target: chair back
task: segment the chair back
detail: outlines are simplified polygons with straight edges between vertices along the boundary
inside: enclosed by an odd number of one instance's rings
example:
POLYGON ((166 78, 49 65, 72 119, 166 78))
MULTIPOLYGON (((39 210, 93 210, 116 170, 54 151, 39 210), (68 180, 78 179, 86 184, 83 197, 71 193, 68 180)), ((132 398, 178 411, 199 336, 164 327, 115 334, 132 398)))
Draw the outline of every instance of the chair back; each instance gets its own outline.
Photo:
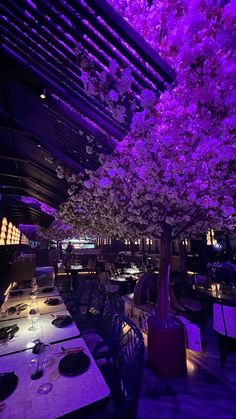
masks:
POLYGON ((170 303, 170 307, 175 311, 180 312, 178 311, 182 312, 185 311, 184 307, 181 305, 175 293, 174 287, 170 285, 169 288, 170 303))
POLYGON ((232 338, 236 338, 236 307, 226 306, 221 304, 215 303, 213 307, 213 329, 218 333, 222 335, 227 336, 232 338))
POLYGON ((122 416, 132 419, 136 418, 137 412, 143 366, 144 356, 144 343, 142 334, 139 328, 128 317, 120 313, 116 313, 113 319, 112 332, 114 348, 113 347, 114 353, 113 357, 117 372, 117 378, 119 382, 120 395, 120 399, 118 408, 122 409, 122 416))
POLYGON ((194 283, 197 284, 203 284, 207 282, 207 276, 205 275, 194 275, 194 283))
POLYGON ((20 287, 24 285, 24 283, 31 282, 32 279, 35 274, 35 255, 24 255, 24 257, 20 257, 17 259, 13 261, 11 268, 10 274, 9 274, 11 282, 15 282, 20 283, 20 287))

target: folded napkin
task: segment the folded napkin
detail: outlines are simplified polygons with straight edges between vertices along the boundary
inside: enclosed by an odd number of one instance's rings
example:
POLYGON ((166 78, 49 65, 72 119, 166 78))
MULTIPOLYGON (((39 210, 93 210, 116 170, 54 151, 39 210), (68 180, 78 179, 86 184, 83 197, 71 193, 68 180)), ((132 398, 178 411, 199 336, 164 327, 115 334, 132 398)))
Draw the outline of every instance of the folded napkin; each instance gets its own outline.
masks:
POLYGON ((0 328, 0 341, 4 341, 8 339, 12 339, 13 338, 15 333, 19 330, 19 328, 16 323, 12 325, 6 327, 0 328))

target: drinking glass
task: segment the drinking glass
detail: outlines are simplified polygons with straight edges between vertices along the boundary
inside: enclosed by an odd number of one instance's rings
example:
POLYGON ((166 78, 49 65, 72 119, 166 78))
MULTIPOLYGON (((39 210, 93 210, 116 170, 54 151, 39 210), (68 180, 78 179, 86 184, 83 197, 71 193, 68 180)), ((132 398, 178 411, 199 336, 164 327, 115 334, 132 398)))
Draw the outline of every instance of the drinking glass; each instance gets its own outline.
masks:
POLYGON ((34 342, 32 343, 37 344, 38 342, 42 342, 43 340, 43 327, 41 325, 37 325, 32 332, 31 338, 31 342, 34 342))
POLYGON ((43 364, 45 368, 49 366, 50 366, 52 358, 51 344, 43 344, 40 349, 40 356, 43 364))
MULTIPOLYGON (((39 358, 40 358, 40 362, 42 366, 43 370, 44 373, 46 369, 46 368, 50 366, 52 358, 51 348, 50 344, 43 344, 40 349, 39 358)), ((43 395, 48 394, 52 389, 53 385, 49 382, 45 382, 40 385, 37 391, 38 394, 43 395)))
POLYGON ((28 317, 31 319, 32 323, 31 327, 27 330, 31 331, 34 331, 35 329, 35 325, 36 321, 39 317, 40 316, 38 304, 37 300, 33 299, 29 307, 29 312, 28 317))
POLYGON ((38 286, 36 278, 34 277, 31 282, 31 286, 32 290, 30 294, 32 299, 35 299, 37 297, 38 293, 38 286))
MULTIPOLYGON (((39 353, 36 355, 30 360, 29 367, 30 376, 32 380, 36 380, 42 378, 45 373, 46 368, 51 365, 51 346, 48 344, 42 344, 39 350, 39 353)), ((37 394, 43 395, 48 393, 52 390, 53 386, 50 382, 46 382, 41 384, 37 390, 37 394)))

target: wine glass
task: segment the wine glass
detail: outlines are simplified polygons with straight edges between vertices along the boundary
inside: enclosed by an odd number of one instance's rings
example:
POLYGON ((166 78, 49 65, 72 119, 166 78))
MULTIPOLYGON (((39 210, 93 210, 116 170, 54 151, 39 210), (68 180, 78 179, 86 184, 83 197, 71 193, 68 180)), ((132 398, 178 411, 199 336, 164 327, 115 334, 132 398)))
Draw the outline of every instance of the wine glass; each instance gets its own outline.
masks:
MULTIPOLYGON (((52 360, 52 356, 51 345, 49 344, 43 344, 40 349, 39 356, 40 362, 42 366, 43 370, 43 374, 44 373, 47 367, 50 366, 52 360)), ((52 389, 53 385, 49 382, 45 382, 38 387, 37 393, 43 395, 48 394, 52 389)))
POLYGON ((31 343, 32 342, 35 346, 38 343, 43 341, 43 329, 42 325, 37 325, 32 332, 30 343, 30 347, 32 346, 31 343))
POLYGON ((31 282, 31 286, 32 290, 30 294, 32 299, 35 299, 37 297, 38 293, 38 286, 37 281, 35 277, 34 276, 31 282))
POLYGON ((29 310, 28 317, 31 319, 32 323, 31 327, 27 330, 31 331, 34 331, 36 327, 35 326, 36 321, 39 317, 40 316, 38 304, 37 300, 33 299, 29 307, 29 310))
POLYGON ((30 376, 32 380, 36 380, 42 377, 43 375, 43 366, 41 362, 40 358, 39 356, 30 360, 29 366, 30 376))

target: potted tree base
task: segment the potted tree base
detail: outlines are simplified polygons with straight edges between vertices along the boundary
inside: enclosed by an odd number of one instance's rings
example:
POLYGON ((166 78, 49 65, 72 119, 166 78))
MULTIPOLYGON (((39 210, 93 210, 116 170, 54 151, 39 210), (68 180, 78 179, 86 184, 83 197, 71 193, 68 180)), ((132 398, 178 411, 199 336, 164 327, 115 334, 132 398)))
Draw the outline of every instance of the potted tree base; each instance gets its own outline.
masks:
POLYGON ((186 364, 186 359, 185 336, 183 324, 176 318, 169 314, 169 281, 170 267, 171 245, 171 230, 167 225, 163 232, 161 239, 160 268, 158 283, 157 308, 156 317, 150 317, 148 323, 148 364, 162 377, 176 377, 184 375, 187 371, 186 364))
POLYGON ((161 377, 167 378, 170 377, 177 377, 185 375, 187 371, 186 364, 186 359, 185 338, 184 327, 182 323, 173 317, 170 317, 165 327, 158 319, 157 317, 150 317, 148 321, 148 365, 161 377))

